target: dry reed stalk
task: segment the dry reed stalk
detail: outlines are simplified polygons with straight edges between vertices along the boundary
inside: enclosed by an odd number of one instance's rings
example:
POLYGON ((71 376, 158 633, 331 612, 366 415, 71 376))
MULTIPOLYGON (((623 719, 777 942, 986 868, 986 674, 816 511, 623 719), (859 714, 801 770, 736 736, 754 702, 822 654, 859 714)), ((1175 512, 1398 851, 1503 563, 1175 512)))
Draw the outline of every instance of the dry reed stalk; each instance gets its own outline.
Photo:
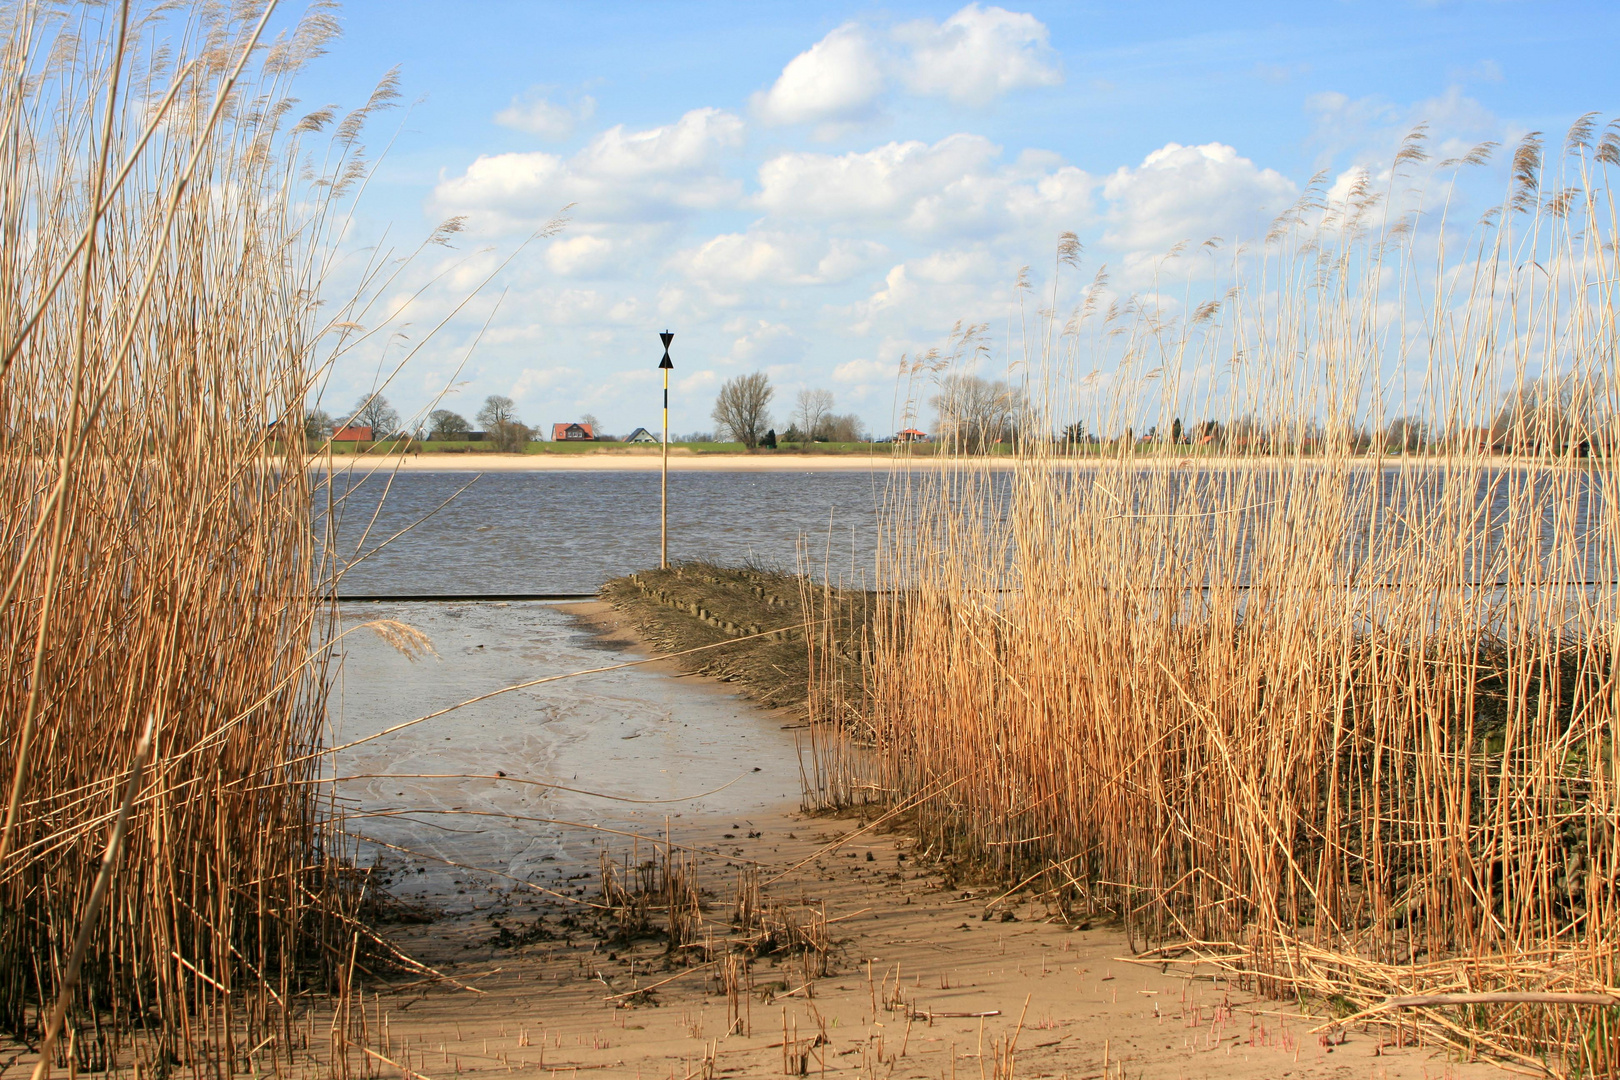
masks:
MULTIPOLYGON (((1227 268, 1171 304, 1164 281, 1112 303, 1100 273, 1070 316, 1044 311, 1018 365, 1028 388, 1015 469, 992 470, 985 454, 962 453, 958 468, 897 475, 883 514, 869 712, 857 726, 835 717, 817 739, 859 744, 842 760, 864 764, 863 789, 912 803, 925 841, 968 854, 1012 882, 1050 867, 1053 890, 1111 904, 1137 944, 1187 942, 1274 994, 1318 991, 1353 1012, 1392 997, 1438 993, 1613 994, 1620 909, 1620 668, 1620 381, 1615 368, 1620 247, 1609 174, 1620 161, 1620 128, 1582 119, 1559 161, 1544 162, 1539 136, 1517 148, 1507 198, 1460 246, 1438 210, 1426 221, 1406 188, 1424 155, 1421 131, 1404 144, 1387 194, 1363 179, 1331 194, 1314 185, 1259 249, 1234 253, 1227 268), (1049 437, 1079 419, 1100 438, 1078 442, 1049 437), (1387 422, 1400 413, 1421 417, 1430 435, 1387 422)), ((1460 1013, 1425 1010, 1422 1031, 1440 1042, 1593 1075, 1618 1075, 1615 1010, 1477 998, 1460 1013)), ((982 327, 966 327, 912 369, 917 382, 982 354, 982 327)), ((1483 148, 1442 166, 1441 179, 1484 162, 1483 148)))
POLYGON ((7 674, 0 686, 0 729, 7 813, 0 835, 0 1031, 35 1044, 59 995, 66 1032, 51 1054, 71 1046, 70 1071, 145 1064, 210 1076, 292 1063, 296 1039, 288 1003, 307 987, 347 983, 357 885, 323 819, 315 778, 325 722, 325 654, 318 645, 333 634, 333 607, 324 601, 301 422, 324 331, 315 302, 343 202, 365 172, 357 135, 368 114, 388 103, 392 83, 341 122, 323 150, 308 143, 333 117, 295 118, 289 80, 336 31, 322 4, 279 40, 260 42, 274 5, 172 7, 10 4, 0 24, 0 409, 0 645, 7 674), (96 870, 145 716, 160 716, 150 764, 107 879, 96 870), (83 969, 72 958, 83 918, 83 969))

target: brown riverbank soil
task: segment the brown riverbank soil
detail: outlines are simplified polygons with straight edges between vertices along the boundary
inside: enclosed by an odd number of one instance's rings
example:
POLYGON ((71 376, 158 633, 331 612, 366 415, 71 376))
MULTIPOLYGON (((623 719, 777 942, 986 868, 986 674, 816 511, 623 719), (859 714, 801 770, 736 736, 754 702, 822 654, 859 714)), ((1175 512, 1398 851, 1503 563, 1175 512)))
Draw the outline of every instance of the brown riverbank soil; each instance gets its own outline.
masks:
MULTIPOLYGON (((722 820, 687 822, 668 850, 655 838, 603 837, 604 862, 615 865, 613 886, 604 891, 600 871, 583 874, 568 900, 468 875, 468 889, 480 897, 469 914, 388 925, 387 934, 402 950, 447 976, 443 981, 403 978, 363 995, 374 1049, 373 1074, 440 1078, 459 1074, 668 1078, 834 1075, 910 1078, 1032 1077, 1467 1078, 1504 1075, 1488 1064, 1455 1062, 1358 1029, 1326 1035, 1312 1032, 1328 1018, 1255 996, 1208 970, 1188 975, 1132 959, 1123 934, 1104 917, 1062 916, 1035 897, 970 886, 915 846, 900 822, 804 815, 794 805, 773 805, 722 820)), ((606 642, 651 654, 635 620, 603 602, 568 609, 606 642)), ((758 711, 761 725, 783 725, 786 713, 758 711)), ((671 662, 670 677, 695 678, 671 662)))

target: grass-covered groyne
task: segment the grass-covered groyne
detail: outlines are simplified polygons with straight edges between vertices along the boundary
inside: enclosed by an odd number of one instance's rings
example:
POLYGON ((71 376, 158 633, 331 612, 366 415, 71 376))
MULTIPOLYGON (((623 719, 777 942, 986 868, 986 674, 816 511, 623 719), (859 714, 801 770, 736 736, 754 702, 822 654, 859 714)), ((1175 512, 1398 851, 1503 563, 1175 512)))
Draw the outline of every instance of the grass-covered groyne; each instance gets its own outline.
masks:
POLYGON ((811 697, 833 685, 857 697, 864 682, 863 659, 868 659, 867 623, 876 607, 871 593, 819 585, 800 575, 766 569, 726 567, 695 560, 614 579, 602 586, 601 597, 630 618, 646 640, 661 652, 671 653, 686 670, 725 680, 767 708, 778 708, 801 720, 823 705, 811 697))

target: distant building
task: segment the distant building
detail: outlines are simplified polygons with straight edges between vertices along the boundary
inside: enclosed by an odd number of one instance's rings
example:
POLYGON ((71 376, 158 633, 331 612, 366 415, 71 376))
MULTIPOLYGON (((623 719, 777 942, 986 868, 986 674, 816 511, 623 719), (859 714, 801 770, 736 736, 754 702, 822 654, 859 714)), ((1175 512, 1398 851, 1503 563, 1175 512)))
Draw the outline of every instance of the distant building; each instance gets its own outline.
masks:
POLYGON ((895 436, 894 442, 927 442, 931 441, 930 436, 926 432, 916 429, 904 429, 895 436))
POLYGON ((644 427, 638 427, 629 435, 625 437, 624 442, 637 443, 657 443, 661 441, 644 427))
POLYGON ((553 424, 553 441, 594 441, 596 437, 589 424, 581 423, 553 424))
POLYGON ((373 429, 369 426, 345 425, 336 429, 331 437, 333 442, 368 442, 373 441, 373 429))

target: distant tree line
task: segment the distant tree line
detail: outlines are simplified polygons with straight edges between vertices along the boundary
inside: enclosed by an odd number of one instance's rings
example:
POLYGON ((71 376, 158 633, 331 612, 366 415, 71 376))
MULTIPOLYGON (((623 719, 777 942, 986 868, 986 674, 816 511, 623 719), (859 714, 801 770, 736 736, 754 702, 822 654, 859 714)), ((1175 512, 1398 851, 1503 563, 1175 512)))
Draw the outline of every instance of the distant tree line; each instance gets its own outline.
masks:
POLYGON ((1441 427, 1421 415, 1401 414, 1374 424, 1357 420, 1329 422, 1311 418, 1282 420, 1243 415, 1223 420, 1205 419, 1186 425, 1177 417, 1167 432, 1154 425, 1139 435, 1127 427, 1120 435, 1100 437, 1087 431, 1084 422, 1066 424, 1056 438, 1061 443, 1167 442, 1182 445, 1198 445, 1235 453, 1277 453, 1332 448, 1355 454, 1417 455, 1444 452, 1547 455, 1614 456, 1620 449, 1614 418, 1601 405, 1597 396, 1580 386, 1552 378, 1525 382, 1507 392, 1489 422, 1441 427))
MULTIPOLYGON (((1216 451, 1247 454, 1335 448, 1351 453, 1422 454, 1446 450, 1536 455, 1562 454, 1614 456, 1620 449, 1615 422, 1594 392, 1555 377, 1528 381, 1509 391, 1488 423, 1442 430, 1420 415, 1398 415, 1375 426, 1354 420, 1332 424, 1314 419, 1275 420, 1250 415, 1185 422, 1176 416, 1166 429, 1155 424, 1139 432, 1130 426, 1110 434, 1090 431, 1083 420, 1064 423, 1052 434, 1030 429, 1031 410, 1026 391, 1005 381, 956 372, 941 379, 929 401, 935 412, 935 439, 953 451, 976 454, 997 445, 1046 440, 1068 446, 1139 443, 1210 447, 1216 451)), ((872 435, 856 413, 836 414, 834 394, 822 388, 803 388, 796 393, 785 432, 776 433, 770 408, 776 392, 765 372, 737 376, 721 385, 711 412, 714 431, 696 431, 673 438, 680 442, 731 441, 752 449, 786 444, 863 442, 872 435)), ((337 420, 317 407, 304 416, 305 440, 317 446, 342 427, 368 427, 377 441, 412 439, 443 442, 469 439, 475 428, 464 416, 447 408, 434 409, 415 433, 404 431, 399 414, 382 394, 361 395, 347 419, 337 420)), ((519 452, 539 434, 523 422, 511 397, 490 394, 475 415, 485 441, 505 452, 519 452)), ((609 439, 593 415, 582 417, 597 439, 609 439)))
POLYGON ((346 420, 338 421, 319 408, 307 411, 304 420, 305 439, 313 444, 323 442, 341 427, 366 427, 371 429, 375 438, 382 439, 405 437, 406 433, 400 431, 401 421, 398 413, 382 394, 366 394, 357 400, 354 410, 346 420))
POLYGON ((795 443, 825 442, 829 443, 862 442, 870 439, 870 433, 857 413, 839 414, 834 412, 835 401, 831 391, 807 388, 798 392, 789 426, 783 437, 784 441, 795 443))
MULTIPOLYGON (((354 409, 345 420, 338 421, 319 408, 307 410, 304 420, 304 432, 307 443, 317 444, 325 441, 341 428, 361 427, 370 429, 374 441, 428 440, 437 441, 455 441, 468 439, 474 430, 465 417, 449 409, 440 408, 429 413, 426 425, 413 432, 404 428, 399 414, 382 394, 367 394, 359 398, 354 409)), ((520 452, 534 436, 533 430, 521 422, 512 399, 502 395, 489 395, 475 417, 482 426, 485 439, 503 451, 520 452)))
POLYGON ((868 440, 871 434, 857 414, 840 415, 834 412, 835 400, 831 392, 824 389, 808 388, 799 391, 790 414, 788 427, 779 436, 774 427, 769 407, 776 393, 765 373, 757 372, 736 377, 724 383, 717 394, 711 415, 715 425, 714 438, 741 443, 750 450, 763 446, 774 448, 778 443, 859 442, 868 440))
POLYGON ((1000 380, 992 381, 971 375, 958 373, 947 376, 939 382, 939 389, 930 402, 936 413, 936 439, 951 449, 966 453, 979 453, 995 444, 1017 442, 1029 407, 1025 391, 1000 380))
MULTIPOLYGON (((713 431, 696 431, 673 439, 679 442, 731 441, 741 443, 749 450, 781 443, 858 442, 870 439, 870 432, 857 414, 835 414, 833 394, 823 389, 804 389, 797 394, 787 430, 778 439, 770 408, 776 392, 765 372, 757 372, 732 378, 722 385, 712 408, 713 431)), ((439 442, 463 441, 478 435, 498 449, 517 453, 539 434, 523 422, 511 397, 490 394, 475 416, 479 431, 462 414, 447 408, 434 409, 415 433, 402 430, 401 419, 382 394, 363 395, 347 419, 339 421, 317 408, 305 413, 305 438, 314 445, 324 441, 341 427, 369 427, 376 441, 411 439, 439 442)), ((587 414, 580 418, 598 440, 613 440, 603 432, 595 416, 587 414)))

